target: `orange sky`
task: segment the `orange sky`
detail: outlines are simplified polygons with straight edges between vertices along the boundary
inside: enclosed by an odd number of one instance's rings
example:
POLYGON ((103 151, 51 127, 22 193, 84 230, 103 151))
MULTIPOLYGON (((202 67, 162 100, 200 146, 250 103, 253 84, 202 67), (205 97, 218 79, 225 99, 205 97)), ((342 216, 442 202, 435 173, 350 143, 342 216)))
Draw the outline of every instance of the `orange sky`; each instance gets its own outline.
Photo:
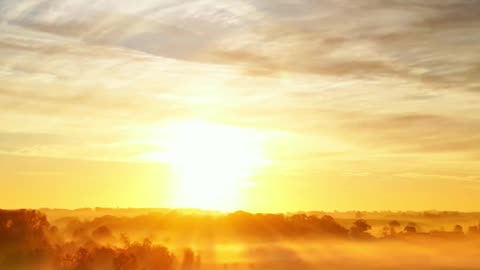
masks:
POLYGON ((426 3, 377 1, 354 3, 339 1, 259 1, 153 1, 104 1, 87 5, 82 0, 62 1, 13 0, 0 3, 0 208, 39 207, 75 208, 80 207, 210 207, 227 210, 240 208, 253 211, 334 210, 420 210, 431 209, 480 211, 480 142, 479 49, 480 5, 474 1, 430 2, 426 3))

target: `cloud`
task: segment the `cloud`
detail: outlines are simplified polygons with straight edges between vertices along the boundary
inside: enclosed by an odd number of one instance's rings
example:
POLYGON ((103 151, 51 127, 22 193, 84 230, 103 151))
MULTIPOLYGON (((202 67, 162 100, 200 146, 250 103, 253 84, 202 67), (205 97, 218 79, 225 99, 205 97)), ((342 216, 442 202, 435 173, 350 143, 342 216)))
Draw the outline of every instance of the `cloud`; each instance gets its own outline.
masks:
POLYGON ((103 1, 89 5, 80 0, 64 1, 24 1, 3 1, 0 5, 0 83, 0 103, 5 132, 39 134, 93 134, 91 143, 101 142, 98 129, 106 127, 125 134, 117 140, 125 145, 138 129, 147 134, 155 133, 155 127, 170 119, 202 117, 223 123, 296 134, 300 138, 311 136, 312 149, 298 146, 298 153, 288 153, 293 157, 311 158, 317 153, 370 152, 371 147, 394 153, 460 153, 476 155, 478 116, 477 96, 479 71, 477 17, 479 6, 475 1, 368 1, 356 3, 345 1, 228 1, 224 2, 199 0, 189 2, 144 0, 133 2, 103 1), (441 89, 462 91, 437 91, 441 89))
POLYGON ((25 145, 30 145, 30 146, 38 144, 55 144, 59 142, 60 137, 50 134, 28 133, 4 132, 0 132, 0 149, 3 150, 18 147, 20 144, 25 145))
POLYGON ((367 119, 357 122, 352 121, 347 128, 349 130, 355 130, 356 135, 352 135, 351 138, 359 138, 373 147, 386 147, 395 152, 406 153, 456 153, 471 154, 480 152, 480 148, 477 147, 480 141, 480 120, 475 118, 471 119, 465 119, 453 118, 440 115, 412 113, 411 114, 393 115, 367 119))
POLYGON ((480 179, 478 175, 465 175, 459 174, 459 175, 437 174, 429 174, 415 173, 403 172, 405 173, 400 173, 394 176, 402 177, 400 178, 423 179, 435 179, 437 182, 438 180, 445 181, 462 182, 467 183, 478 184, 480 183, 480 179))
POLYGON ((6 23, 39 32, 104 46, 120 47, 153 55, 193 61, 242 65, 249 75, 271 76, 283 72, 310 73, 325 76, 350 76, 374 79, 387 76, 419 81, 437 87, 457 89, 460 82, 463 89, 478 89, 475 79, 478 74, 477 58, 473 52, 478 43, 475 30, 480 21, 476 16, 479 5, 473 1, 461 0, 438 3, 413 1, 404 2, 392 1, 370 1, 354 4, 338 1, 302 1, 293 5, 290 1, 253 3, 247 1, 219 3, 208 1, 195 1, 188 4, 180 4, 168 1, 160 4, 150 1, 141 1, 138 5, 97 3, 87 8, 80 0, 67 3, 59 1, 4 1, 1 12, 6 23))
POLYGON ((242 65, 250 75, 271 76, 283 72, 293 72, 308 73, 324 76, 356 77, 372 80, 377 80, 383 77, 395 77, 400 79, 418 82, 429 88, 436 89, 477 89, 478 57, 473 53, 478 45, 475 25, 480 24, 480 20, 474 16, 479 5, 472 1, 454 1, 446 3, 425 2, 370 1, 354 5, 348 5, 342 2, 325 1, 324 5, 316 5, 311 2, 301 2, 299 6, 308 7, 310 13, 302 9, 303 13, 293 12, 293 16, 281 16, 275 13, 275 8, 261 10, 271 16, 266 21, 259 23, 258 27, 232 37, 227 37, 205 54, 201 60, 242 65))

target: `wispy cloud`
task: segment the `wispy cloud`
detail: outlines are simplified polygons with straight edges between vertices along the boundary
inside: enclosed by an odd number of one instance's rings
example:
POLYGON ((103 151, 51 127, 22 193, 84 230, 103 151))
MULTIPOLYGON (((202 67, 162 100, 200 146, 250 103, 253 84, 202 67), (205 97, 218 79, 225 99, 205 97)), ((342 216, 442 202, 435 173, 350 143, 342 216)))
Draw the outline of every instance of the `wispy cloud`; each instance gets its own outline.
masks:
MULTIPOLYGON (((128 159, 149 148, 161 149, 161 142, 154 144, 145 138, 155 135, 164 122, 177 119, 199 118, 281 134, 279 145, 299 144, 298 148, 277 154, 282 163, 296 157, 313 168, 319 161, 343 162, 387 155, 386 163, 401 159, 401 155, 426 156, 452 155, 471 163, 479 154, 480 97, 478 91, 480 35, 478 35, 480 5, 475 1, 365 1, 361 2, 341 1, 222 1, 198 0, 181 3, 177 1, 99 1, 88 4, 81 0, 63 1, 12 0, 0 2, 0 111, 2 151, 6 153, 35 153, 39 155, 79 156, 89 158, 99 155, 128 159), (83 134, 82 143, 90 146, 88 151, 77 150, 78 134, 83 134), (110 146, 100 147, 106 137, 112 138, 110 146), (136 144, 142 136, 148 143, 142 146, 136 144)), ((368 171, 372 168, 351 168, 356 171, 368 171)))

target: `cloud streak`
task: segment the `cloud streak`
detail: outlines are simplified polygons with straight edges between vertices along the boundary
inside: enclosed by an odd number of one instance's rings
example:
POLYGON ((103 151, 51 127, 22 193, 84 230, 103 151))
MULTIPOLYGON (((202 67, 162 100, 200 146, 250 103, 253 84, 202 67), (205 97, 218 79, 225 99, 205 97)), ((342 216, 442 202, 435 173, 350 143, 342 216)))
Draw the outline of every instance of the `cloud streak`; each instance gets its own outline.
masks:
POLYGON ((362 172, 379 179, 398 177, 407 170, 416 180, 428 175, 439 179, 440 175, 479 174, 480 135, 480 65, 479 50, 480 4, 476 1, 461 0, 447 1, 390 1, 371 0, 359 2, 326 0, 318 1, 228 1, 196 0, 187 2, 142 0, 133 2, 107 0, 87 4, 80 0, 62 1, 7 0, 0 3, 0 150, 3 154, 96 159, 135 160, 144 153, 161 152, 165 145, 160 136, 166 123, 188 119, 201 120, 255 129, 270 136, 270 158, 284 175, 302 175, 305 179, 328 170, 327 178, 359 177, 347 172, 362 172))

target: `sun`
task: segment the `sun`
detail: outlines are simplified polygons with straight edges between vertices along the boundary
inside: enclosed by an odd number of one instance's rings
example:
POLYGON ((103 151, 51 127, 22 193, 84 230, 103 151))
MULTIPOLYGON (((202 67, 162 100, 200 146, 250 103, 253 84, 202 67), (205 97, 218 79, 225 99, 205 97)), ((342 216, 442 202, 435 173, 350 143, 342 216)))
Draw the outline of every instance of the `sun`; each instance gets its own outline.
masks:
POLYGON ((262 151, 260 135, 250 130, 206 122, 194 121, 188 121, 173 124, 169 128, 169 136, 167 144, 167 160, 173 172, 174 178, 172 206, 178 208, 195 208, 222 211, 232 211, 238 209, 241 205, 241 191, 249 185, 248 178, 253 174, 255 169, 262 167, 266 164, 262 151))

